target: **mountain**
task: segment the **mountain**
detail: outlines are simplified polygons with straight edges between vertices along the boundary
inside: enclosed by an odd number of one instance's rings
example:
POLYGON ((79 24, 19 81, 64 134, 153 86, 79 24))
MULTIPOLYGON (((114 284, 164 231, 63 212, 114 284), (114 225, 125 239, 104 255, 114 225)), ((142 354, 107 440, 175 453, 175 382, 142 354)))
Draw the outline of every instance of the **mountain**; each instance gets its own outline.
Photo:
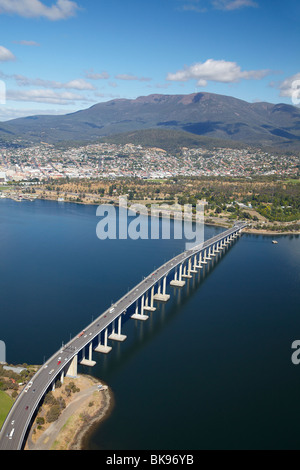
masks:
POLYGON ((35 116, 8 121, 0 124, 0 140, 9 141, 16 139, 21 139, 28 142, 42 142, 56 143, 66 141, 93 141, 105 136, 149 129, 158 129, 183 131, 191 134, 229 141, 237 141, 252 145, 269 146, 284 149, 295 148, 300 149, 300 108, 285 104, 251 103, 231 97, 208 93, 197 93, 188 95, 152 95, 138 98, 134 100, 119 99, 97 104, 88 109, 61 116, 35 116))
POLYGON ((183 147, 189 148, 202 147, 211 150, 217 147, 220 148, 234 148, 241 149, 245 147, 244 143, 231 140, 217 139, 209 137, 196 135, 188 132, 169 129, 162 129, 157 128, 153 129, 148 129, 113 135, 104 137, 97 141, 102 142, 123 145, 130 143, 136 145, 140 145, 144 147, 157 147, 171 153, 175 153, 180 152, 183 147))

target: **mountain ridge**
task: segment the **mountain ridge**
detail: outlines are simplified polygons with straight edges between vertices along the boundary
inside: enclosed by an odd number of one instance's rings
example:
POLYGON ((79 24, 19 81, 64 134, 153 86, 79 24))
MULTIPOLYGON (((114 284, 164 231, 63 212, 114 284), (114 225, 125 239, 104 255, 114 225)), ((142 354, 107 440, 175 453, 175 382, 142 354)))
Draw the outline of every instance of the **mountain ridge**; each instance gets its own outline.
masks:
POLYGON ((206 93, 195 93, 186 95, 163 95, 155 94, 139 97, 135 99, 116 99, 94 105, 89 108, 64 115, 39 115, 16 119, 0 123, 0 139, 4 140, 22 139, 33 143, 42 142, 55 143, 74 140, 95 141, 103 137, 150 129, 166 129, 182 131, 195 135, 224 140, 241 142, 248 145, 258 145, 266 147, 277 147, 281 149, 300 149, 300 109, 284 103, 273 104, 265 102, 251 103, 229 96, 206 93))

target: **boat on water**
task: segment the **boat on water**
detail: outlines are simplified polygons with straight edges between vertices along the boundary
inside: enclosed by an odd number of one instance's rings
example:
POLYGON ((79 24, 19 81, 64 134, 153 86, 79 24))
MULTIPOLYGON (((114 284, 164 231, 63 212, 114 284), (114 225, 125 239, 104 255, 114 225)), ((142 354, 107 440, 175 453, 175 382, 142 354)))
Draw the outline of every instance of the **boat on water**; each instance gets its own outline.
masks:
POLYGON ((271 242, 274 244, 278 244, 278 241, 274 240, 271 242))

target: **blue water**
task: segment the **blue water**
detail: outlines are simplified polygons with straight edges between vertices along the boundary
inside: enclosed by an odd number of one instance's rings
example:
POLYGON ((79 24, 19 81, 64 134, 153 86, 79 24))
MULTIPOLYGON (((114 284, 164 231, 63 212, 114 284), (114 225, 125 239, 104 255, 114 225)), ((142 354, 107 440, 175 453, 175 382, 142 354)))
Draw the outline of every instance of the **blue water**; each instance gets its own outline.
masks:
MULTIPOLYGON (((81 369, 107 382, 114 392, 115 405, 111 415, 87 440, 85 448, 113 450, 130 449, 168 449, 172 450, 213 449, 300 449, 299 416, 300 367, 291 363, 291 343, 300 337, 299 299, 300 259, 299 237, 287 236, 278 237, 279 245, 273 245, 270 237, 243 235, 216 265, 194 276, 182 290, 170 288, 171 300, 165 305, 160 305, 147 322, 126 321, 121 332, 129 337, 123 344, 114 344, 110 355, 93 354, 97 367, 81 369)), ((17 203, 9 200, 0 200, 0 317, 0 338, 6 342, 7 361, 13 363, 41 363, 117 299, 163 262, 184 249, 184 240, 100 241, 96 236, 97 217, 95 207, 43 201, 17 203)), ((223 229, 206 226, 205 237, 209 238, 223 229)))

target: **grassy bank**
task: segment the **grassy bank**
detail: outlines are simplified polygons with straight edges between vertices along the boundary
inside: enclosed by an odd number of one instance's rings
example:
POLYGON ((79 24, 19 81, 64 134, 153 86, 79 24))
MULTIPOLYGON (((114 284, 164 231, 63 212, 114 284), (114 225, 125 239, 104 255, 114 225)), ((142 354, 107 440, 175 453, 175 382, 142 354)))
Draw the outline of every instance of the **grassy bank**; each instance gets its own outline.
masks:
POLYGON ((4 392, 2 391, 0 391, 0 428, 1 428, 14 402, 12 398, 4 392))

